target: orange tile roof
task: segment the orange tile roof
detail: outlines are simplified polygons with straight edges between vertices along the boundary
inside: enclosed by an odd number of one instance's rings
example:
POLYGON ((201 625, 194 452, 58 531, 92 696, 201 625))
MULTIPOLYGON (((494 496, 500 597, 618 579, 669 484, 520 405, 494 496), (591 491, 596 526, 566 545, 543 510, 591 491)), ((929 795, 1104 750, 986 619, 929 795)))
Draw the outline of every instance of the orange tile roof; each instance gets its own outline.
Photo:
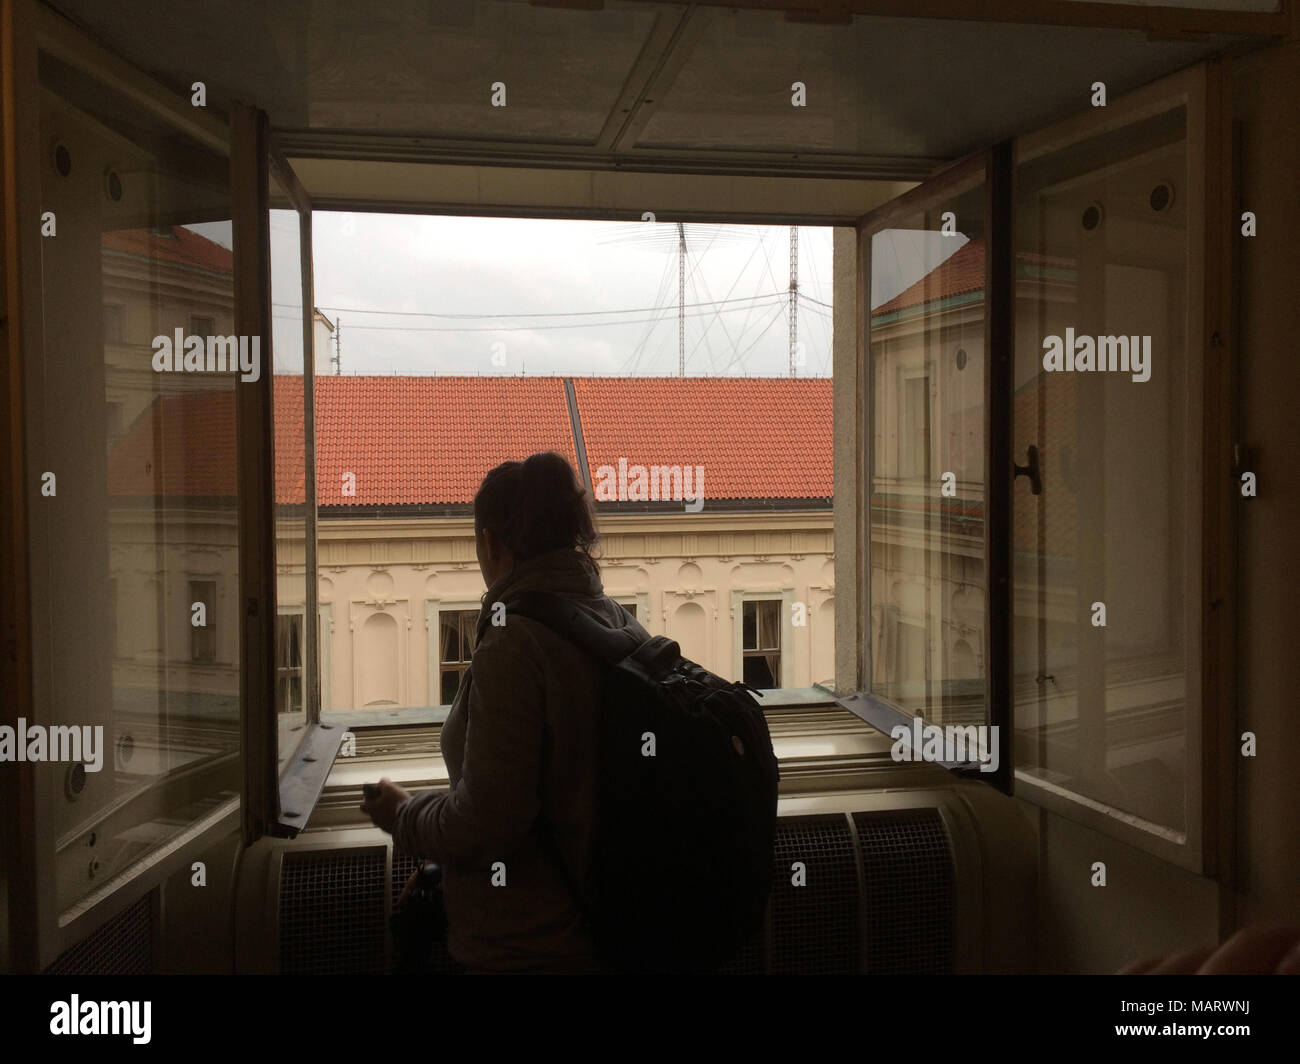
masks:
POLYGON ((167 227, 170 236, 158 234, 148 229, 135 229, 108 231, 102 234, 101 249, 139 257, 195 267, 222 274, 233 274, 233 254, 231 250, 181 226, 167 227))
MULTIPOLYGON (((316 379, 316 445, 319 506, 441 506, 470 504, 484 474, 498 463, 553 449, 578 466, 562 378, 484 377, 328 376, 316 379), (343 473, 356 474, 356 496, 343 496, 343 473)), ((828 378, 573 378, 591 474, 623 457, 631 464, 703 466, 705 499, 812 499, 832 496, 832 381, 828 378)), ((214 388, 156 399, 126 432, 110 458, 110 491, 117 496, 231 497, 236 488, 233 386, 225 381, 214 388)), ((276 502, 289 505, 303 499, 302 377, 276 375, 276 502)))
POLYGON ((485 473, 503 461, 522 459, 537 451, 555 450, 577 466, 562 377, 486 377, 328 376, 317 378, 316 403, 319 506, 456 504, 471 502, 485 473), (342 495, 343 473, 356 473, 356 496, 342 495))
MULTIPOLYGON (((234 500, 237 482, 236 413, 233 381, 218 382, 197 377, 186 379, 193 389, 159 398, 145 409, 117 443, 109 459, 109 493, 119 497, 159 496, 234 500)), ((275 494, 278 505, 301 504, 305 498, 302 377, 280 375, 275 378, 275 494)))
POLYGON ((135 421, 113 449, 109 462, 109 493, 115 496, 143 496, 233 498, 236 493, 235 405, 233 389, 228 381, 156 399, 135 421))
MULTIPOLYGON (((872 310, 872 317, 921 306, 928 303, 965 294, 982 293, 985 281, 985 247, 983 239, 978 238, 969 241, 933 270, 891 299, 872 310)), ((1016 263, 1020 266, 1075 268, 1078 263, 1073 259, 1020 250, 1015 253, 1016 263)))
POLYGON ((602 465, 616 468, 621 457, 630 465, 703 466, 705 499, 824 499, 833 496, 832 380, 828 378, 649 378, 577 378, 573 380, 593 484, 602 465))
POLYGON ((916 306, 938 299, 966 293, 982 291, 985 283, 985 247, 983 239, 974 239, 967 242, 942 263, 919 280, 886 302, 872 310, 872 317, 916 306))

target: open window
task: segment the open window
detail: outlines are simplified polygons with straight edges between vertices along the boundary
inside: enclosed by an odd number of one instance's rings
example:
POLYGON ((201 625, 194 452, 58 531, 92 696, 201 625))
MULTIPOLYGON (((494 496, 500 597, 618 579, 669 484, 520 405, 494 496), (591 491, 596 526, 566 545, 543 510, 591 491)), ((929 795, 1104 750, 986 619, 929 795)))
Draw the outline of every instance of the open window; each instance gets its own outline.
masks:
POLYGON ((898 740, 903 754, 983 776, 1029 799, 1191 868, 1205 868, 1217 758, 1203 754, 1202 735, 1221 732, 1227 710, 1214 658, 1222 649, 1223 578, 1204 551, 1222 517, 1228 402, 1206 358, 1221 358, 1228 319, 1223 267, 1206 252, 1226 224, 1220 186, 1225 146, 1215 90, 1223 74, 1212 64, 1188 70, 1074 119, 971 158, 866 217, 859 227, 862 403, 861 656, 863 690, 843 703, 898 740))
MULTIPOLYGON (((812 643, 809 675, 863 688, 845 703, 886 733, 919 720, 967 739, 941 761, 1197 871, 1211 868, 1229 768, 1222 763, 1231 687, 1231 543, 1224 491, 1230 444, 1225 186, 1230 169, 1222 118, 1222 75, 1212 63, 957 164, 892 200, 931 157, 876 158, 874 132, 796 168, 782 151, 694 153, 687 140, 617 141, 654 121, 620 71, 608 132, 586 152, 440 151, 436 139, 412 139, 395 157, 346 131, 299 129, 295 159, 324 207, 626 219, 657 209, 665 219, 837 225, 835 315, 854 357, 835 356, 836 453, 834 530, 788 520, 792 554, 834 543, 835 565, 796 582, 813 593, 799 604, 776 566, 740 598, 700 580, 696 543, 681 543, 675 590, 650 602, 630 576, 613 593, 696 656, 709 655, 760 685, 788 685, 789 654, 812 643), (793 605, 813 614, 813 637, 794 627, 793 605), (731 639, 715 639, 713 621, 731 608, 731 639)), ((318 595, 312 205, 257 110, 236 105, 229 128, 93 43, 42 4, 7 5, 14 156, 9 289, 19 296, 6 321, 5 405, 12 423, 3 563, 17 606, 4 608, 17 665, 3 681, 12 718, 89 737, 76 758, 6 766, 22 871, 10 911, 33 915, 12 948, 31 967, 41 967, 242 817, 244 841, 303 827, 343 737, 343 720, 321 721, 321 708, 444 703, 467 659, 464 611, 475 607, 460 586, 429 615, 428 681, 392 688, 393 670, 330 686, 347 637, 389 647, 391 629, 417 622, 418 595, 393 614, 318 595)), ((643 401, 553 382, 556 412, 603 401, 614 425, 637 425, 643 401)), ((1281 33, 1274 20, 1179 13, 1169 27, 1281 33)), ((615 525, 635 557, 654 527, 630 510, 615 525)), ((641 98, 679 67, 649 61, 641 98)), ((707 528, 725 557, 735 554, 734 529, 707 528)), ((318 481, 343 511, 333 468, 318 481)), ((685 86, 681 129, 700 116, 685 86)), ((603 450, 615 462, 626 440, 612 432, 603 450)), ((777 400, 766 424, 780 425, 789 405, 777 400)), ((662 41, 694 38, 661 23, 662 41)), ((724 100, 714 129, 732 125, 724 100)))
POLYGON ((1008 705, 996 697, 1006 647, 990 627, 999 575, 1003 526, 991 518, 998 498, 993 484, 1008 481, 996 456, 1006 451, 994 414, 994 396, 1002 392, 998 342, 1005 327, 1005 292, 1011 282, 994 265, 1006 230, 999 194, 1005 181, 1005 150, 973 156, 862 219, 858 231, 861 400, 859 405, 862 598, 860 666, 863 690, 844 704, 896 739, 896 748, 908 758, 931 760, 1008 786, 1010 739, 1008 705))
POLYGON ((151 869, 180 865, 203 839, 236 823, 246 760, 241 741, 240 528, 242 504, 237 465, 239 375, 229 131, 201 111, 158 95, 145 79, 38 8, 39 19, 5 27, 22 101, 14 192, 23 239, 17 242, 21 320, 6 323, 20 336, 22 395, 10 395, 10 415, 26 436, 19 513, 26 516, 25 577, 12 588, 30 654, 17 647, 22 671, 30 661, 31 696, 17 698, 22 727, 67 739, 37 759, 4 766, 15 802, 5 808, 28 847, 16 889, 24 926, 13 956, 41 968, 108 914, 143 897, 151 869), (199 372, 232 338, 236 370, 199 372))
POLYGON ((1212 832, 1217 755, 1207 756, 1202 740, 1229 719, 1228 704, 1214 687, 1224 575, 1205 548, 1219 549, 1218 516, 1230 493, 1223 426, 1231 395, 1213 381, 1229 336, 1223 255, 1210 252, 1230 229, 1221 195, 1227 158, 1215 90, 1223 74, 1214 65, 1190 69, 1081 117, 1016 141, 1013 172, 1014 296, 1014 376, 1010 409, 1014 453, 1032 468, 1014 486, 1009 530, 1013 555, 1013 695, 1017 782, 1020 795, 1194 869, 1205 867, 1212 832))
POLYGON ((315 439, 315 343, 310 200, 292 168, 273 145, 264 112, 236 104, 231 117, 232 173, 236 193, 234 264, 239 341, 254 352, 246 361, 241 353, 238 404, 240 437, 242 598, 244 604, 243 737, 250 764, 244 778, 243 824, 246 844, 265 834, 293 835, 306 824, 346 732, 340 727, 320 721, 320 624, 305 620, 318 617, 316 568, 317 534, 315 439))

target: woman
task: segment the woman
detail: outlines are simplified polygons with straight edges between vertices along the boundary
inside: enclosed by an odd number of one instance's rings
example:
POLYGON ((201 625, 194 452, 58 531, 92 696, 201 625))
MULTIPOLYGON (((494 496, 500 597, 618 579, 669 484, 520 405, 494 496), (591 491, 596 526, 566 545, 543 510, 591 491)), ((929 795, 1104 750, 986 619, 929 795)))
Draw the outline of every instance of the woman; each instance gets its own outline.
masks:
POLYGON ((540 623, 499 609, 522 591, 544 591, 568 598, 609 627, 630 627, 642 641, 649 635, 603 592, 599 571, 590 553, 598 539, 590 498, 564 457, 548 452, 500 465, 487 474, 474 500, 476 552, 487 590, 482 602, 474 651, 440 736, 451 790, 410 795, 386 779, 361 808, 407 853, 441 864, 451 955, 471 971, 589 972, 598 970, 593 944, 584 928, 580 895, 590 897, 598 678, 595 662, 579 648, 540 623))

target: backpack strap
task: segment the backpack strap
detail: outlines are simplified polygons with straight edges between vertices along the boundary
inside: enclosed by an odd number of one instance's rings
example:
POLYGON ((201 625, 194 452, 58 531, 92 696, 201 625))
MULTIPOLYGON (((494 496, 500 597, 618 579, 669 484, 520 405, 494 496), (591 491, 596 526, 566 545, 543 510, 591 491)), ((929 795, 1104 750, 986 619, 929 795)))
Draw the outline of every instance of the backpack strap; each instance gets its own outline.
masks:
POLYGON ((609 628, 592 617, 571 600, 544 592, 522 592, 505 602, 506 612, 528 617, 545 625, 606 664, 616 664, 634 653, 643 646, 643 641, 632 631, 609 628))

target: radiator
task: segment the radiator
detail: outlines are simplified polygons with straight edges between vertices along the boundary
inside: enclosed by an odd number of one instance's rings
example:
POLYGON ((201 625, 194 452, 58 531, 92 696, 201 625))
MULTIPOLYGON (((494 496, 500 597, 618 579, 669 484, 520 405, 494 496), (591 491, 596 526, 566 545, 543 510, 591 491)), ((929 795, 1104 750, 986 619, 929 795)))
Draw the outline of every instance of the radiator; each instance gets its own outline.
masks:
POLYGON ((64 975, 131 975, 148 974, 155 971, 155 929, 154 910, 155 894, 150 892, 104 923, 84 939, 64 952, 45 969, 45 974, 64 975))
MULTIPOLYGON (((771 895, 763 928, 722 972, 730 974, 899 974, 1031 970, 1035 861, 1032 834, 1010 801, 981 783, 958 784, 945 788, 783 799, 773 857, 771 895)), ((245 958, 240 967, 300 974, 373 974, 391 971, 392 946, 386 924, 415 862, 393 851, 387 836, 373 828, 302 834, 297 840, 263 840, 264 860, 245 860, 239 888, 240 905, 276 899, 275 933, 259 958, 245 958)), ((456 970, 445 951, 439 955, 442 971, 456 970)))

